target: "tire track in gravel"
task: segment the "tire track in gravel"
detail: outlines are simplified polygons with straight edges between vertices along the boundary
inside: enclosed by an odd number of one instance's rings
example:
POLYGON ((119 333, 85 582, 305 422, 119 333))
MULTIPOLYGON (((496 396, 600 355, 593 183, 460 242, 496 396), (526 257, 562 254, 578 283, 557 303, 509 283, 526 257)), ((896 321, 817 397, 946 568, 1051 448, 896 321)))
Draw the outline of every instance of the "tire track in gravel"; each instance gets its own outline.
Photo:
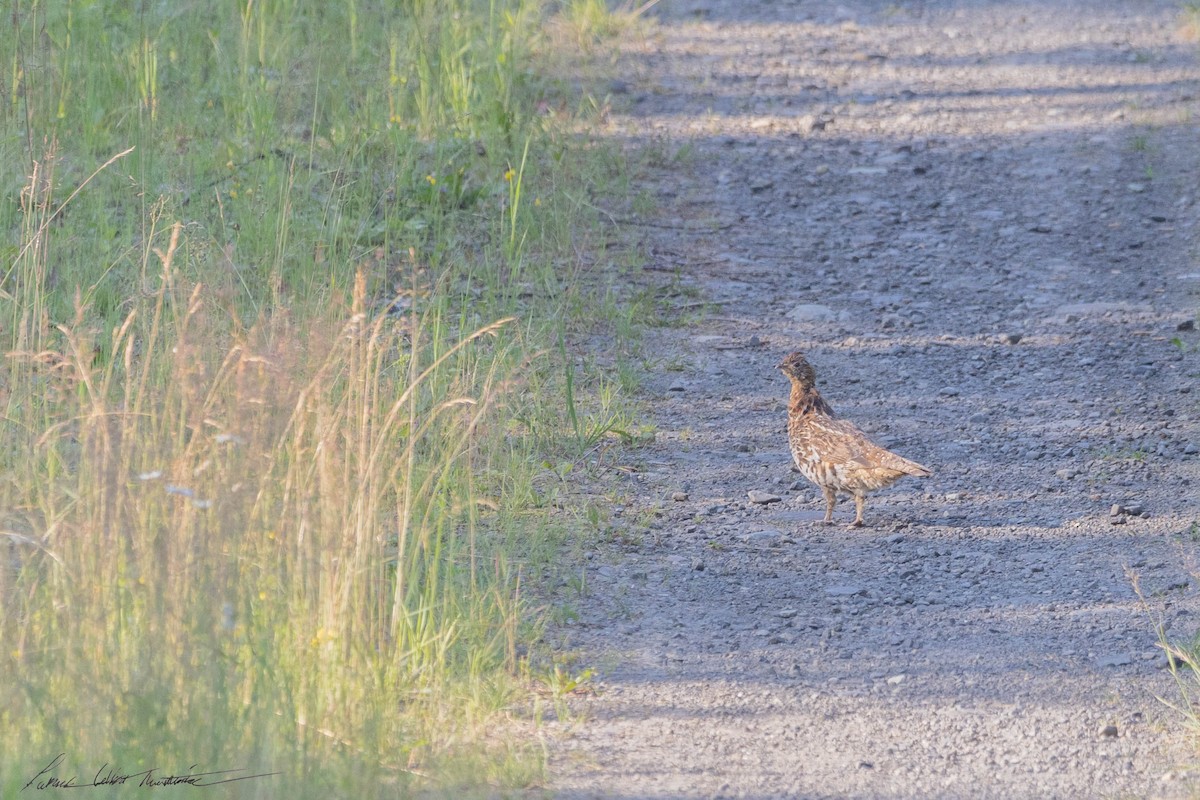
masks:
POLYGON ((605 668, 598 695, 575 704, 583 722, 564 723, 552 753, 553 792, 560 797, 980 798, 1189 797, 1195 792, 1182 722, 1154 698, 1178 696, 1153 631, 1159 619, 1182 637, 1197 630, 1196 580, 1190 570, 1200 477, 1200 357, 1171 345, 1197 304, 1196 47, 1180 37, 1178 11, 1168 2, 914 2, 897 4, 662 0, 652 34, 626 46, 623 108, 612 116, 610 133, 667 154, 642 187, 657 196, 662 214, 644 230, 648 284, 680 281, 720 307, 693 324, 651 333, 647 402, 659 431, 655 445, 633 454, 613 520, 634 544, 591 552, 580 620, 559 630, 562 646, 605 668), (808 351, 828 400, 885 445, 935 469, 929 481, 905 481, 867 503, 868 529, 818 526, 820 495, 790 470, 784 428, 786 383, 772 367, 795 347, 808 351), (751 488, 777 493, 783 501, 763 506, 746 501, 751 488))

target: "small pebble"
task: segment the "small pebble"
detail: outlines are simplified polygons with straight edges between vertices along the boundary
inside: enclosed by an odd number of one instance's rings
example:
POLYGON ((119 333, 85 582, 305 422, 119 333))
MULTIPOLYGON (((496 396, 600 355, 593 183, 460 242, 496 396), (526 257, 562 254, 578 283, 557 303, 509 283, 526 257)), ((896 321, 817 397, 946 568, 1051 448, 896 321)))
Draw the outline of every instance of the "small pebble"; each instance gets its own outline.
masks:
POLYGON ((1110 509, 1109 515, 1112 517, 1120 516, 1123 512, 1122 505, 1114 503, 1110 509))
POLYGON ((1191 331, 1195 330, 1195 320, 1191 319, 1178 323, 1176 330, 1181 331, 1191 331))
POLYGON ((747 492, 748 499, 752 503, 766 505, 772 503, 781 501, 781 497, 777 495, 759 490, 751 490, 747 492))
POLYGON ((1200 452, 1200 448, 1193 442, 1188 442, 1185 446, 1183 450, 1184 454, 1190 455, 1194 455, 1200 452))
POLYGON ((1103 738, 1116 738, 1118 735, 1118 729, 1116 725, 1109 724, 1101 728, 1099 735, 1103 738))
POLYGON ((1023 339, 1023 335, 1019 333, 1010 333, 1002 335, 1002 341, 1007 344, 1014 345, 1018 344, 1023 339))
POLYGON ((971 424, 975 424, 977 425, 986 423, 988 420, 987 414, 981 412, 977 412, 969 417, 968 420, 971 424))
POLYGON ((697 557, 692 564, 692 569, 695 571, 704 571, 705 567, 705 564, 703 560, 697 557))
POLYGON ((938 392, 939 396, 948 397, 956 397, 960 395, 960 390, 958 387, 949 386, 941 388, 938 392))
POLYGON ((689 496, 687 492, 681 491, 674 491, 671 496, 672 500, 676 502, 683 502, 688 500, 689 496))

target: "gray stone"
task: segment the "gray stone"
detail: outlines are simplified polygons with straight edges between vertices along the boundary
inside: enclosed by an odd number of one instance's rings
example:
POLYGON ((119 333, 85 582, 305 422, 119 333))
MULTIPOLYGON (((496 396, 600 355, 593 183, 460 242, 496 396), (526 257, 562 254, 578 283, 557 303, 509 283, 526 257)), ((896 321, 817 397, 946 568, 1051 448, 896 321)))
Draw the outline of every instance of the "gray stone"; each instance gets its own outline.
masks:
POLYGON ((1111 724, 1102 727, 1099 732, 1100 737, 1105 738, 1115 738, 1119 735, 1118 726, 1111 724))
POLYGON ((790 319, 797 322, 825 322, 836 321, 838 317, 837 313, 827 306, 815 304, 802 304, 793 308, 786 316, 790 319))
POLYGON ((1132 657, 1125 653, 1118 653, 1101 656, 1096 659, 1096 665, 1100 667, 1116 667, 1128 665, 1132 663, 1132 657))
POLYGON ((765 505, 781 501, 781 497, 771 493, 759 490, 751 490, 747 492, 748 499, 751 503, 765 505))
POLYGON ((676 502, 680 502, 687 501, 689 497, 688 493, 683 491, 674 491, 671 496, 672 500, 676 502))
POLYGON ((825 592, 828 597, 852 597, 864 593, 865 590, 861 587, 850 585, 835 585, 826 587, 825 592))

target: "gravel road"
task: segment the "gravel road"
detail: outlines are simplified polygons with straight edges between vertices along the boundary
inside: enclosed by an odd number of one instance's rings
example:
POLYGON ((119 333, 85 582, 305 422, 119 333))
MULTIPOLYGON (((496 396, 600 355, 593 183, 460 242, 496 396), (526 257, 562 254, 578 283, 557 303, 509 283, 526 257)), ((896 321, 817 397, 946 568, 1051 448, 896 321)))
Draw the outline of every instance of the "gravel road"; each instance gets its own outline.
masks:
POLYGON ((1196 223, 1200 220, 1199 45, 1188 37, 1178 5, 1157 0, 1074 2, 661 0, 648 35, 627 37, 606 134, 659 153, 635 187, 656 201, 658 212, 629 226, 649 257, 640 280, 674 297, 679 325, 653 329, 647 340, 646 409, 659 430, 654 444, 625 454, 612 521, 623 534, 590 553, 578 619, 554 632, 560 648, 601 669, 596 694, 573 701, 574 718, 552 725, 552 793, 559 798, 1184 798, 1200 793, 1195 751, 1181 718, 1157 699, 1179 699, 1157 641, 1156 625, 1188 638, 1200 627, 1195 561, 1200 472, 1200 333, 1187 329, 1200 305, 1196 223), (851 529, 852 502, 823 527, 820 493, 790 469, 785 430, 787 383, 773 366, 791 349, 806 350, 827 401, 884 445, 935 470, 932 479, 906 479, 867 503, 867 528, 851 529))

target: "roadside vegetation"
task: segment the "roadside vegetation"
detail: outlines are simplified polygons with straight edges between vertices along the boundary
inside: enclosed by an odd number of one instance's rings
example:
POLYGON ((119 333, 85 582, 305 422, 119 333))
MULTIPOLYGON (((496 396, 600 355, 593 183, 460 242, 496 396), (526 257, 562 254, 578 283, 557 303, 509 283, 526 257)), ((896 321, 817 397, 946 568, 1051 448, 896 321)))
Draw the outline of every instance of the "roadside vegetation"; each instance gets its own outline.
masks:
POLYGON ((609 253, 594 198, 621 191, 622 161, 615 152, 568 133, 604 110, 585 78, 587 44, 614 30, 601 4, 580 1, 552 9, 537 0, 407 0, 398 4, 293 0, 121 4, 61 1, 15 5, 0 31, 5 80, 0 96, 1 227, 0 342, 0 796, 14 796, 61 752, 65 759, 40 778, 91 783, 107 763, 132 793, 143 778, 239 769, 204 781, 274 773, 232 785, 231 797, 363 798, 452 789, 458 795, 536 784, 543 778, 533 689, 562 686, 560 667, 531 663, 549 584, 568 536, 589 528, 587 516, 555 496, 596 447, 636 435, 623 363, 639 323, 611 288, 626 256, 609 253), (602 335, 609 369, 592 368, 579 342, 602 335))

